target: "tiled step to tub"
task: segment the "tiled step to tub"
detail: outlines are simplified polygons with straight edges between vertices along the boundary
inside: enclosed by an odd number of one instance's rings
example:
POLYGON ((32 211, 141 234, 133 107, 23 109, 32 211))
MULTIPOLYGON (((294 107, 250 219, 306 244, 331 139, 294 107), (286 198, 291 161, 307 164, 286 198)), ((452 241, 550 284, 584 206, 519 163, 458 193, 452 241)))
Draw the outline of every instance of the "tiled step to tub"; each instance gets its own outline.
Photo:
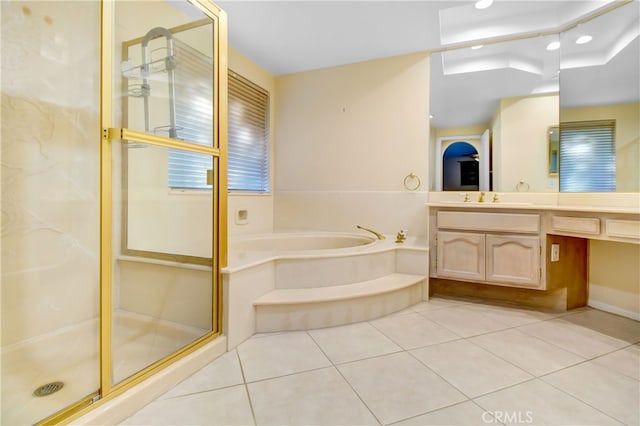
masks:
POLYGON ((268 332, 288 330, 302 330, 334 326, 369 320, 403 309, 420 301, 427 278, 422 275, 392 273, 385 276, 370 280, 350 284, 302 289, 275 289, 253 302, 256 310, 256 332, 268 332))
POLYGON ((349 284, 362 281, 373 280, 387 275, 396 272, 397 255, 395 251, 390 250, 381 252, 365 253, 357 253, 338 256, 324 256, 300 258, 286 258, 277 260, 275 273, 277 289, 293 289, 325 287, 349 284))

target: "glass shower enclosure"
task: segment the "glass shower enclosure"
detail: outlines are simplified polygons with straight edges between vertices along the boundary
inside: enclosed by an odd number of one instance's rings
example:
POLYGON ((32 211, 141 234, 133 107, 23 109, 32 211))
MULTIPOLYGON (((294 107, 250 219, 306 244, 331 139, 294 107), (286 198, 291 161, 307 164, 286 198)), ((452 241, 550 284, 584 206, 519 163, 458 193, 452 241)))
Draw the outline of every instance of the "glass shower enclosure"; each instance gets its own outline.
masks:
POLYGON ((221 293, 220 270, 226 261, 226 67, 226 19, 224 13, 208 1, 2 1, 2 115, 0 164, 2 226, 1 233, 1 424, 57 423, 77 417, 216 338, 221 332, 221 293), (182 173, 201 183, 197 188, 180 186, 182 173))

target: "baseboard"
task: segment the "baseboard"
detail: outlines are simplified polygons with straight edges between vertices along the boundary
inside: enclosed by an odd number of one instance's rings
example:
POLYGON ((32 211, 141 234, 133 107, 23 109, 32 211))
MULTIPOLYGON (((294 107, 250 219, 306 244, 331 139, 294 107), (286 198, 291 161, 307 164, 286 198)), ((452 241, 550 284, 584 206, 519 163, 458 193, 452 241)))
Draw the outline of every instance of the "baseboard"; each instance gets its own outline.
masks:
POLYGON ((596 309, 615 314, 635 320, 640 322, 640 312, 635 312, 626 310, 619 307, 596 301, 590 300, 589 299, 588 306, 596 309))

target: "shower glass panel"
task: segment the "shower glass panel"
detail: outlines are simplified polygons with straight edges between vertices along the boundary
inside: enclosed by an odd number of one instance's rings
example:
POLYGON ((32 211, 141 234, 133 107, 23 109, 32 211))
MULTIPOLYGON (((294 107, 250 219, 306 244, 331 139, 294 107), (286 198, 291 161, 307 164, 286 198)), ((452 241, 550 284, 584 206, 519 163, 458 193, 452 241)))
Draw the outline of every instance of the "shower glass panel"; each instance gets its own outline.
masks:
POLYGON ((71 1, 1 1, 1 10, 1 152, 1 293, 2 355, 1 374, 2 392, 0 425, 34 424, 73 404, 87 403, 99 390, 100 183, 99 179, 100 153, 99 149, 100 3, 71 1))
POLYGON ((214 324, 214 283, 217 278, 217 266, 214 262, 216 192, 214 178, 218 165, 214 116, 215 58, 214 22, 194 6, 186 1, 118 2, 114 4, 114 63, 112 128, 122 128, 122 139, 112 139, 112 258, 111 385, 116 385, 211 332, 214 324), (201 189, 188 191, 170 186, 169 172, 177 163, 179 169, 201 182, 201 189))
POLYGON ((119 61, 122 80, 122 93, 126 96, 123 105, 123 127, 157 135, 212 146, 213 142, 214 93, 212 84, 214 48, 213 23, 202 12, 185 2, 161 2, 145 3, 145 14, 153 19, 140 19, 141 13, 131 12, 139 3, 118 4, 116 8, 116 21, 129 21, 131 13, 135 18, 130 25, 119 26, 118 37, 122 46, 122 56, 119 61), (148 13, 148 4, 152 4, 153 13, 148 13))
MULTIPOLYGON (((210 331, 212 324, 212 222, 213 191, 191 194, 172 194, 167 189, 167 167, 169 148, 137 142, 120 141, 114 144, 114 150, 120 149, 126 159, 125 200, 129 226, 125 231, 129 240, 142 241, 154 251, 167 253, 166 259, 151 258, 141 255, 114 255, 114 301, 112 349, 114 384, 174 352, 210 331)), ((203 162, 209 161, 213 170, 212 156, 198 154, 203 162)), ((114 180, 120 180, 114 170, 114 180)), ((114 205, 114 210, 120 210, 120 205, 114 205)), ((114 161, 115 170, 119 161, 114 161)), ((208 177, 204 173, 203 182, 208 177)))

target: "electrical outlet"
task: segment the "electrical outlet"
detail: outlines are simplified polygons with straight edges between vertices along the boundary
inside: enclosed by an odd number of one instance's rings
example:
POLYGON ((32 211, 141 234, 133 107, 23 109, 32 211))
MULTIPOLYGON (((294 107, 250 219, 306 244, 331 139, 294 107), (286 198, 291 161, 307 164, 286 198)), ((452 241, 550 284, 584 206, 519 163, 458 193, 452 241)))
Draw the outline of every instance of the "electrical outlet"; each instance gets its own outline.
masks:
POLYGON ((551 247, 551 262, 557 262, 559 261, 560 251, 560 245, 558 244, 552 244, 551 247))

